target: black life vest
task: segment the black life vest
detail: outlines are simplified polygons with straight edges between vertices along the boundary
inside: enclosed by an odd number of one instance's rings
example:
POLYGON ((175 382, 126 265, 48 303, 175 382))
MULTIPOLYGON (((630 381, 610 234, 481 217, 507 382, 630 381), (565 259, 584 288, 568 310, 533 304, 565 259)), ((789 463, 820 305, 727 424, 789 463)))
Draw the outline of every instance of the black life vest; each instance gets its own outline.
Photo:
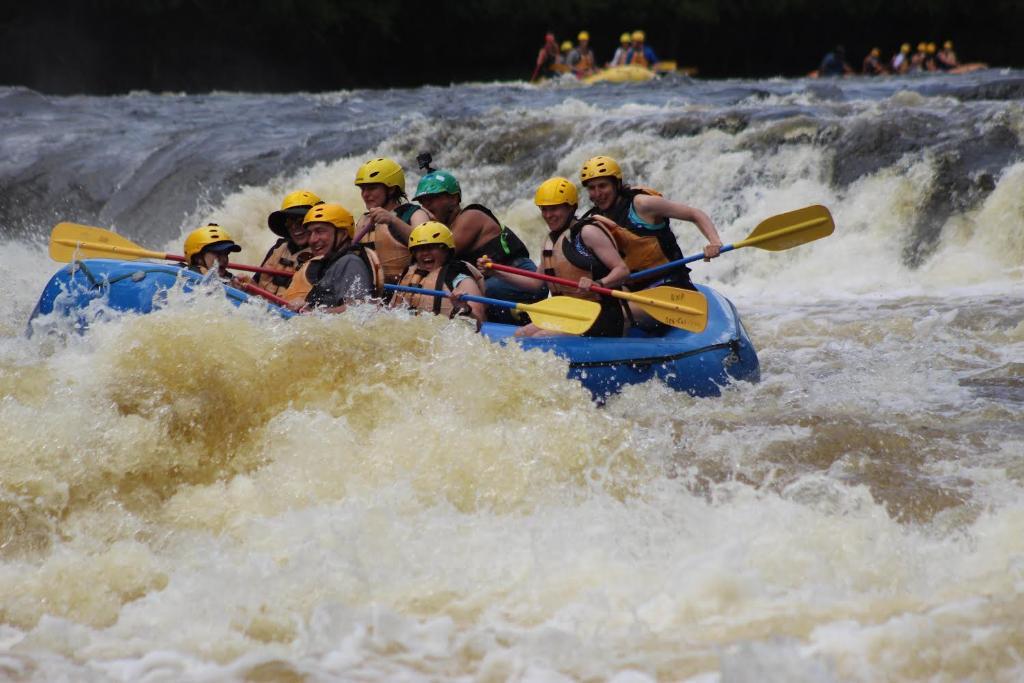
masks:
POLYGON ((471 263, 476 263, 477 259, 486 256, 495 263, 510 264, 521 258, 529 258, 529 250, 519 237, 509 228, 501 223, 489 208, 479 204, 472 204, 465 207, 462 211, 476 210, 482 212, 496 222, 500 229, 499 235, 471 252, 458 256, 471 263))
POLYGON ((308 262, 301 273, 305 281, 312 285, 306 297, 306 302, 311 305, 315 305, 334 296, 334 293, 327 288, 321 288, 319 282, 324 274, 331 265, 344 256, 351 253, 359 257, 369 271, 371 279, 371 295, 380 297, 383 286, 383 276, 379 260, 374 252, 361 245, 350 245, 321 259, 313 259, 308 262))
MULTIPOLYGON (((576 220, 574 216, 567 223, 565 227, 550 233, 542 251, 541 268, 545 274, 576 281, 585 276, 596 281, 612 272, 583 241, 581 235, 583 228, 587 225, 594 225, 608 238, 612 245, 619 248, 615 238, 603 225, 592 219, 576 220)), ((583 298, 598 300, 598 295, 583 295, 574 289, 551 283, 548 287, 556 294, 562 293, 583 298)))

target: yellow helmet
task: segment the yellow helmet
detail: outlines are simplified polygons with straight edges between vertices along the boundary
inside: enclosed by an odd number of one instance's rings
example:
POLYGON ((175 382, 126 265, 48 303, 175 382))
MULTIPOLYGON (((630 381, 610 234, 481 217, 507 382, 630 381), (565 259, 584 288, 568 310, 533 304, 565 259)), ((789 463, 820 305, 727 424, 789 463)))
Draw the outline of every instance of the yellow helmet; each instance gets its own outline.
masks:
POLYGON ((953 49, 953 42, 950 40, 946 40, 943 45, 944 49, 953 49))
POLYGON ((903 43, 900 48, 900 52, 904 54, 906 54, 910 52, 911 47, 909 43, 903 43))
POLYGON ((586 40, 589 41, 590 37, 588 32, 584 30, 585 31, 580 31, 577 37, 578 41, 582 41, 586 40))
POLYGON ((643 42, 645 39, 645 32, 641 30, 637 30, 632 32, 631 37, 632 41, 636 41, 643 42))
POLYGON ((937 47, 935 43, 933 42, 929 42, 927 46, 927 50, 929 54, 932 54, 936 52, 937 47))
POLYGON ((581 169, 580 174, 581 182, 585 183, 589 180, 604 177, 614 177, 621 181, 624 178, 620 167, 616 161, 610 157, 606 156, 595 156, 584 163, 581 169))
POLYGON ((624 32, 620 37, 620 44, 628 44, 631 40, 631 34, 628 32, 624 32))
POLYGON ((576 187, 572 182, 563 177, 553 177, 543 182, 538 188, 535 194, 535 203, 538 207, 547 206, 557 206, 563 204, 578 205, 578 195, 576 187))
POLYGON ((563 52, 567 52, 573 49, 573 45, 571 41, 567 40, 561 44, 560 49, 563 52))
POLYGON ((870 55, 874 57, 879 57, 881 53, 880 48, 876 47, 875 47, 870 50, 870 55))
POLYGON ((442 223, 435 221, 428 221, 414 228, 409 235, 408 246, 410 250, 416 247, 424 246, 434 244, 446 245, 449 249, 455 249, 455 243, 453 235, 450 229, 442 223))
POLYGON ((923 42, 919 42, 917 46, 917 51, 920 52, 926 52, 927 48, 927 43, 923 42))
POLYGON ((405 179, 402 167, 395 161, 385 158, 377 158, 363 164, 357 171, 354 184, 358 186, 369 184, 379 183, 389 187, 397 187, 405 194, 405 179))
POLYGON ((332 224, 337 230, 344 230, 352 237, 355 231, 355 225, 353 217, 349 211, 339 204, 332 204, 322 203, 309 209, 303 220, 303 225, 307 225, 313 223, 324 222, 332 224))
POLYGON ((321 199, 313 192, 306 190, 296 190, 286 195, 281 204, 281 209, 272 213, 268 217, 268 225, 275 234, 282 237, 288 237, 285 221, 286 217, 290 215, 302 218, 312 206, 322 203, 321 199))
POLYGON ((198 254, 208 247, 221 244, 215 251, 240 252, 242 248, 236 244, 226 230, 214 223, 210 223, 191 232, 186 238, 184 245, 185 257, 187 262, 191 262, 193 256, 198 254))

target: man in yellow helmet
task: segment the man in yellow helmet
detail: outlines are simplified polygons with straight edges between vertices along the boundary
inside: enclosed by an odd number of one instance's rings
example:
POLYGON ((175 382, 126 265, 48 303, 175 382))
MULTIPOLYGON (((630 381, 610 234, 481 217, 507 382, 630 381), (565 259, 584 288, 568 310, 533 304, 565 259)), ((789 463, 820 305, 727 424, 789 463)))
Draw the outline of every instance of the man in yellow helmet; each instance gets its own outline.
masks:
POLYGON ((215 223, 210 223, 191 232, 186 238, 184 245, 185 262, 188 268, 204 276, 213 271, 217 277, 226 282, 235 284, 231 274, 227 270, 229 254, 241 251, 241 247, 234 242, 228 232, 215 223))
POLYGON ((627 64, 627 57, 631 42, 631 34, 628 32, 624 32, 620 37, 620 44, 614 53, 612 60, 609 62, 608 66, 621 66, 627 64))
POLYGON ((890 63, 890 69, 893 74, 904 74, 910 69, 910 53, 911 47, 909 43, 903 43, 900 48, 899 52, 894 55, 890 63))
POLYGON ((958 59, 954 50, 952 41, 948 40, 944 42, 942 50, 937 53, 935 62, 937 67, 943 71, 950 71, 960 66, 958 59))
MULTIPOLYGON (((399 282, 402 286, 444 291, 452 295, 467 294, 483 297, 485 287, 483 275, 472 265, 455 257, 455 241, 452 233, 444 224, 429 220, 412 230, 408 244, 414 262, 409 267, 399 282)), ((484 305, 476 302, 465 302, 453 303, 452 299, 412 293, 396 293, 391 302, 392 307, 404 306, 451 317, 461 312, 467 312, 476 320, 478 331, 486 317, 484 305)))
POLYGON ((557 63, 559 65, 567 65, 569 56, 573 49, 573 45, 570 40, 566 40, 561 43, 560 52, 557 63))
POLYGON ((346 304, 370 298, 381 287, 379 263, 372 251, 350 244, 356 227, 352 216, 342 205, 323 203, 310 208, 302 222, 309 232, 309 241, 313 256, 294 276, 291 284, 283 296, 295 310, 323 307, 329 312, 343 312, 346 304))
POLYGON ((582 78, 593 74, 595 70, 596 61, 593 53, 589 45, 589 33, 586 31, 581 31, 578 35, 578 44, 576 48, 570 52, 567 58, 567 63, 577 77, 582 78))
POLYGON ((882 63, 880 58, 881 54, 880 48, 874 46, 865 57, 862 64, 862 74, 872 76, 883 75, 888 72, 886 68, 882 63))
MULTIPOLYGON (((629 270, 618 250, 618 245, 612 231, 618 229, 611 220, 595 214, 584 220, 577 219, 578 193, 575 185, 564 177, 553 177, 542 183, 536 191, 534 200, 550 232, 543 244, 541 267, 544 273, 579 282, 578 288, 554 284, 548 285, 552 292, 597 301, 601 306, 601 313, 584 336, 605 337, 621 337, 625 329, 625 316, 622 303, 616 298, 591 293, 591 285, 615 289, 629 276, 629 270)), ((544 285, 542 281, 515 274, 493 271, 495 277, 525 289, 543 290, 544 285)), ((541 329, 532 323, 515 332, 517 336, 547 336, 553 333, 541 329)), ((486 268, 486 259, 481 259, 477 265, 486 268)))
POLYGON ((380 259, 385 281, 391 284, 396 284, 410 263, 410 254, 406 245, 413 228, 429 220, 429 214, 419 206, 406 200, 405 179, 403 168, 396 162, 386 158, 377 158, 362 165, 357 171, 354 184, 359 187, 367 211, 359 220, 356 226, 356 233, 361 234, 372 225, 362 240, 362 244, 375 251, 380 259))
POLYGON ((644 31, 640 30, 636 30, 631 35, 632 44, 630 48, 627 52, 626 63, 651 68, 658 60, 652 48, 644 44, 646 37, 644 31))
MULTIPOLYGON (((312 257, 308 242, 308 232, 302 224, 303 218, 311 207, 322 202, 316 194, 307 190, 297 190, 286 195, 282 201, 280 210, 272 212, 268 217, 268 227, 279 238, 269 250, 261 263, 261 267, 291 272, 297 271, 305 261, 312 257)), ((291 281, 290 277, 261 274, 256 278, 255 285, 275 294, 286 290, 291 281)))
POLYGON ((911 56, 909 71, 912 72, 919 72, 925 70, 925 62, 927 58, 927 43, 923 42, 918 43, 916 52, 911 56))

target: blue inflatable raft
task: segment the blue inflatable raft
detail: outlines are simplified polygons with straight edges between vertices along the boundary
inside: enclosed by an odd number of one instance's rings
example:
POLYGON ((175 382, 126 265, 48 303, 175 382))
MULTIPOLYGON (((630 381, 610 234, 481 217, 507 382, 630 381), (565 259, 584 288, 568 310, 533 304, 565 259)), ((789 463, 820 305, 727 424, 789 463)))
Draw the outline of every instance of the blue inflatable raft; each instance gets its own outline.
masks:
MULTIPOLYGON (((658 378, 675 390, 701 396, 718 395, 722 386, 733 380, 759 381, 759 364, 757 355, 735 308, 729 300, 708 287, 698 286, 708 299, 708 323, 704 332, 694 333, 674 328, 662 336, 650 336, 636 330, 625 338, 589 338, 570 336, 535 338, 513 338, 514 326, 491 323, 484 324, 483 335, 498 343, 518 343, 524 348, 551 351, 569 361, 568 377, 579 380, 598 400, 626 386, 658 378)), ((48 314, 74 318, 77 329, 84 329, 94 320, 113 311, 147 313, 159 306, 168 289, 180 283, 186 292, 202 283, 202 276, 177 266, 137 261, 87 259, 73 263, 57 272, 45 287, 29 323, 48 314)), ((223 291, 232 302, 239 304, 250 299, 248 293, 226 286, 223 291)), ((266 304, 287 318, 294 315, 288 311, 266 304)))

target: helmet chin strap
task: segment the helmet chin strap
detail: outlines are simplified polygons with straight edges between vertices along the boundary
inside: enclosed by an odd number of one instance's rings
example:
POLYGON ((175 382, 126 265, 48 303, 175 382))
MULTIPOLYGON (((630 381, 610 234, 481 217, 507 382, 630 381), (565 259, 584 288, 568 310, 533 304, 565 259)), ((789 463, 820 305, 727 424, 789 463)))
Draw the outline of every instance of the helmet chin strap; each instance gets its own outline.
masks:
POLYGON ((336 229, 335 238, 333 244, 333 251, 340 251, 346 244, 351 238, 346 230, 342 229, 336 229), (346 239, 339 244, 339 236, 344 235, 346 239))

